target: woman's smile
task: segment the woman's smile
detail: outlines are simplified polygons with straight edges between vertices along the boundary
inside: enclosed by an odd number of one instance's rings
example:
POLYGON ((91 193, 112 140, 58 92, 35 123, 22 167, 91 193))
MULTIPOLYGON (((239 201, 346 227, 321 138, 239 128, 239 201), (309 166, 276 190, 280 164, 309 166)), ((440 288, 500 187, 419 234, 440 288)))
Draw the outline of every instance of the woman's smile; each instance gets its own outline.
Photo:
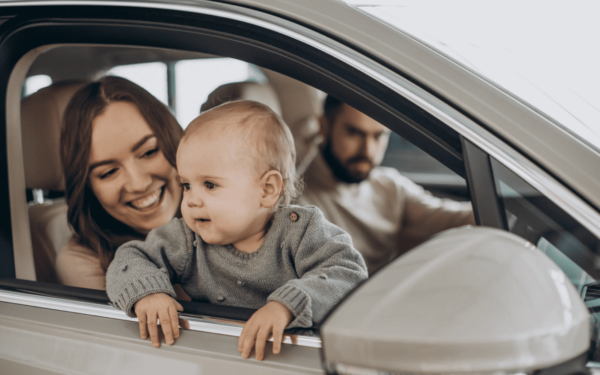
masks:
POLYGON ((160 149, 157 138, 135 105, 127 102, 117 102, 109 105, 102 114, 96 117, 93 122, 92 145, 90 155, 90 184, 97 199, 108 214, 137 231, 144 234, 157 227, 164 225, 174 217, 178 210, 181 197, 181 188, 177 180, 177 173, 174 167, 169 163, 160 149))
POLYGON ((159 206, 162 201, 165 185, 158 189, 153 192, 142 197, 129 202, 127 204, 135 209, 140 210, 146 211, 159 206))

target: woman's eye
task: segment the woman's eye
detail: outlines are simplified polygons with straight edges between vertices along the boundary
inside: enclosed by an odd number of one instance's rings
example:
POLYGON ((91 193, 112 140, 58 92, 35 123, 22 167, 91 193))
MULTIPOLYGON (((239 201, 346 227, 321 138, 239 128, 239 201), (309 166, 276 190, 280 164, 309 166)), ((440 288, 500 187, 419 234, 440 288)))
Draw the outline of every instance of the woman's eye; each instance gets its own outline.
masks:
POLYGON ((216 188, 217 185, 211 182, 207 181, 204 184, 207 189, 211 190, 215 188, 216 188))
POLYGON ((181 185, 184 191, 186 191, 190 190, 191 187, 189 183, 181 183, 181 185))
POLYGON ((101 179, 104 179, 110 176, 115 173, 117 169, 115 168, 99 175, 100 180, 101 179))
POLYGON ((142 157, 146 157, 150 156, 154 154, 158 151, 158 148, 153 148, 155 149, 152 149, 146 152, 142 155, 142 157))

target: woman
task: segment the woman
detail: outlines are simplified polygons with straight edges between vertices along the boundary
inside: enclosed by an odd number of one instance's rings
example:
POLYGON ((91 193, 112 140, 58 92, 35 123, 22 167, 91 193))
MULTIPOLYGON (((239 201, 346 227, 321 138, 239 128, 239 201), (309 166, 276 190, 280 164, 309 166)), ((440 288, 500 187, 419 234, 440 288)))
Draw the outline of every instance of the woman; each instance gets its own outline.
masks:
POLYGON ((56 264, 58 277, 64 285, 105 290, 105 274, 117 248, 125 242, 134 239, 143 239, 150 230, 167 223, 178 213, 183 190, 177 180, 175 157, 182 130, 168 108, 144 89, 125 79, 117 77, 104 77, 100 81, 92 83, 79 90, 70 101, 64 116, 64 125, 61 136, 61 158, 66 181, 66 198, 68 206, 68 220, 75 233, 73 239, 59 251, 56 264))

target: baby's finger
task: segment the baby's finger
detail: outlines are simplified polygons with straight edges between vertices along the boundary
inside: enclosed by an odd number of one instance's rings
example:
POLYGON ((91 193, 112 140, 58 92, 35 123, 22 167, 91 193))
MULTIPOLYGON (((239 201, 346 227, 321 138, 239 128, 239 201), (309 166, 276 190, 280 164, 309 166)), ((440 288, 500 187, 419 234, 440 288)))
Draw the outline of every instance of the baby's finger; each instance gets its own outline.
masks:
POLYGON ((243 341, 242 354, 241 353, 242 358, 248 358, 255 343, 258 327, 257 327, 253 325, 249 327, 248 326, 248 331, 244 337, 243 341))
POLYGON ((165 339, 166 343, 169 345, 173 345, 174 341, 173 332, 172 330, 170 318, 168 312, 161 309, 160 311, 159 309, 159 317, 161 326, 165 339))
POLYGON ((179 323, 179 326, 186 329, 190 329, 190 324, 188 320, 181 318, 178 319, 179 323))
POLYGON ((152 346, 156 348, 160 347, 160 342, 158 334, 157 321, 157 316, 154 312, 154 314, 148 314, 148 320, 147 324, 149 333, 151 340, 152 346))
POLYGON ((168 310, 172 332, 173 332, 173 336, 175 339, 179 338, 180 333, 179 328, 179 321, 178 314, 174 307, 169 305, 168 310))
POLYGON ((246 337, 251 329, 252 324, 252 319, 251 319, 245 323, 242 329, 238 342, 238 351, 241 353, 243 351, 243 347, 245 340, 246 337))
POLYGON ((289 335, 290 338, 293 344, 298 344, 298 335, 289 335))
POLYGON ((283 327, 274 327, 273 332, 273 352, 274 354, 278 354, 280 353, 282 341, 284 336, 283 335, 283 327))
POLYGON ((175 301, 177 309, 177 311, 182 311, 184 310, 182 305, 179 302, 175 301))
POLYGON ((256 339, 255 346, 255 358, 260 361, 264 358, 264 354, 266 343, 269 338, 270 334, 270 327, 262 327, 259 331, 256 339))
POLYGON ((145 313, 143 314, 139 313, 138 316, 140 332, 140 337, 144 340, 146 340, 148 336, 147 325, 147 317, 145 313))

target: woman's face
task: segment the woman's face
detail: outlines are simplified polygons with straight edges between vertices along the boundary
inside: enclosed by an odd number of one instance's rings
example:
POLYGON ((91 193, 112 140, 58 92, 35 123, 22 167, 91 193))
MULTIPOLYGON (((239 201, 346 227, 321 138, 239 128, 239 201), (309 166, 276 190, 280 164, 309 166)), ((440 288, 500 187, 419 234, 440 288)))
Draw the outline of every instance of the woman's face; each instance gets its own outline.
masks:
POLYGON ((159 148, 157 139, 135 105, 128 102, 116 102, 107 106, 104 112, 93 120, 92 137, 89 165, 89 181, 93 192, 104 209, 112 216, 142 234, 147 234, 150 230, 165 224, 172 219, 178 210, 182 195, 181 187, 177 180, 177 172, 168 162, 159 148))

